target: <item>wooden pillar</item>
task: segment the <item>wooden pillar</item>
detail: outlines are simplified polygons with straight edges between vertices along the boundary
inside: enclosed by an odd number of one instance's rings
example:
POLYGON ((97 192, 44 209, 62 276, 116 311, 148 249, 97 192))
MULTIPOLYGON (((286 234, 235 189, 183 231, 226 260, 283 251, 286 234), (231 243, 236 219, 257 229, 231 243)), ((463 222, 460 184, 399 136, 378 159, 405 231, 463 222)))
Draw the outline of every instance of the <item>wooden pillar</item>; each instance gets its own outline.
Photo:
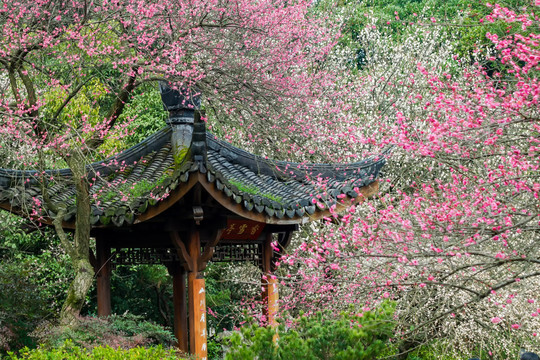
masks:
POLYGON ((186 272, 182 266, 177 262, 176 262, 170 266, 170 272, 173 278, 173 292, 174 314, 174 333, 177 340, 178 347, 182 352, 189 353, 188 344, 188 325, 186 301, 186 272))
POLYGON ((198 229, 192 229, 189 238, 188 249, 189 255, 192 260, 192 268, 188 275, 188 296, 189 320, 190 352, 199 360, 207 360, 207 328, 205 292, 205 283, 204 279, 199 271, 199 265, 201 254, 201 250, 200 235, 198 229))
POLYGON ((111 315, 111 286, 110 284, 111 272, 110 255, 111 257, 110 247, 102 237, 96 238, 97 282, 97 310, 98 316, 107 316, 111 315))
POLYGON ((262 294, 263 304, 263 313, 267 320, 267 324, 271 326, 277 326, 276 317, 279 309, 278 300, 279 299, 278 292, 278 283, 277 279, 271 279, 272 273, 271 261, 273 254, 273 249, 271 244, 273 240, 271 233, 268 233, 262 247, 262 269, 263 273, 262 284, 263 290, 262 294))
POLYGON ((188 273, 188 281, 189 347, 189 351, 197 360, 207 360, 207 322, 206 305, 205 282, 201 272, 205 269, 207 262, 211 259, 215 246, 221 238, 223 228, 217 225, 212 234, 206 239, 204 251, 201 251, 201 242, 199 229, 194 226, 190 230, 186 241, 183 241, 177 232, 170 232, 171 239, 177 250, 179 258, 182 260, 185 269, 188 273))

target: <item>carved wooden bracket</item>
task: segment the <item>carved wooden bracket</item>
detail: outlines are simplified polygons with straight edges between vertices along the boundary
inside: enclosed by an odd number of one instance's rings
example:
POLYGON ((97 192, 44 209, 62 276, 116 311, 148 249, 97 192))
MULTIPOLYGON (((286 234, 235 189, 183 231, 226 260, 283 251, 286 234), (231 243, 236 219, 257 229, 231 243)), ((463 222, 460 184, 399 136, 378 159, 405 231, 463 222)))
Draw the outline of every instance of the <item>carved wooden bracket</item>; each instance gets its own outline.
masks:
POLYGON ((212 258, 215 246, 219 243, 224 230, 223 228, 221 229, 215 229, 210 237, 209 241, 204 248, 203 252, 199 256, 195 258, 191 256, 180 236, 177 232, 170 232, 171 241, 172 241, 177 251, 179 257, 184 263, 185 270, 189 272, 198 272, 202 271, 206 268, 208 261, 212 258))
POLYGON ((189 254, 184 243, 177 232, 173 231, 174 232, 170 232, 171 241, 172 241, 177 251, 179 257, 184 263, 184 267, 186 271, 190 272, 195 271, 195 262, 193 258, 189 254))
MULTIPOLYGON (((279 245, 281 249, 286 249, 290 244, 294 231, 287 231, 283 233, 279 233, 278 238, 278 245, 279 245)), ((278 257, 282 255, 282 253, 272 253, 272 255, 271 260, 269 265, 269 269, 272 273, 276 271, 277 267, 275 264, 278 257)))
POLYGON ((212 258, 214 251, 215 246, 217 245, 223 234, 224 228, 220 229, 215 229, 210 237, 210 241, 206 245, 203 252, 200 257, 198 263, 198 271, 202 271, 206 268, 208 261, 212 258))

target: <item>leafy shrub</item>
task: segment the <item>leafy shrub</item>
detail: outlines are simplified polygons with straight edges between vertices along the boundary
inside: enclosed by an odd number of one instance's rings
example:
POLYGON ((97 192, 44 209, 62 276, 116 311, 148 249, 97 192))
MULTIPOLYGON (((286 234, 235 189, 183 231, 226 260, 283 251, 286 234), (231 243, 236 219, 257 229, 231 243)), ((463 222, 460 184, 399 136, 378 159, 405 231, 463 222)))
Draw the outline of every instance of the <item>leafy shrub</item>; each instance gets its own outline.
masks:
POLYGON ((49 315, 48 304, 35 284, 29 278, 30 267, 4 260, 0 265, 0 354, 8 350, 19 348, 25 346, 34 346, 35 344, 32 338, 28 335, 37 325, 43 318, 49 315))
MULTIPOLYGON (((112 275, 111 281, 112 313, 122 314, 128 312, 132 314, 141 315, 146 319, 165 326, 172 326, 173 322, 172 279, 167 270, 163 265, 154 265, 141 264, 132 266, 118 266, 112 275)), ((96 293, 94 292, 94 302, 96 299, 96 293)))
POLYGON ((129 124, 128 129, 134 132, 125 139, 127 146, 135 145, 165 126, 164 120, 168 117, 168 113, 164 110, 157 84, 148 84, 138 89, 120 117, 118 121, 124 121, 128 119, 133 119, 129 124))
POLYGON ((81 347, 75 346, 69 339, 57 348, 48 349, 44 348, 30 350, 26 348, 20 351, 18 355, 11 353, 8 359, 15 360, 21 359, 30 360, 41 360, 45 359, 50 360, 103 360, 101 359, 116 360, 126 359, 135 360, 171 360, 182 359, 172 350, 164 350, 161 346, 146 348, 138 347, 130 349, 114 349, 110 347, 96 347, 91 350, 81 347))
POLYGON ((172 346, 175 341, 174 335, 172 333, 161 326, 151 322, 143 320, 142 316, 137 316, 129 314, 125 314, 121 316, 115 315, 105 318, 95 318, 91 317, 81 318, 79 324, 74 327, 44 326, 35 332, 36 337, 48 348, 59 348, 67 340, 71 341, 75 346, 89 349, 99 346, 110 346, 114 348, 123 348, 128 349, 140 346, 157 345, 172 346))
POLYGON ((223 359, 223 346, 215 336, 207 338, 207 351, 208 359, 223 359))
POLYGON ((282 323, 276 329, 269 327, 261 327, 253 323, 232 335, 228 340, 229 348, 226 355, 226 359, 234 360, 255 358, 268 360, 303 359, 333 359, 340 360, 353 359, 357 360, 377 358, 385 349, 388 340, 393 332, 394 324, 392 320, 395 305, 391 303, 383 303, 379 309, 359 314, 343 313, 337 317, 333 316, 330 312, 318 313, 312 316, 303 316, 296 320, 293 327, 288 329, 282 323))

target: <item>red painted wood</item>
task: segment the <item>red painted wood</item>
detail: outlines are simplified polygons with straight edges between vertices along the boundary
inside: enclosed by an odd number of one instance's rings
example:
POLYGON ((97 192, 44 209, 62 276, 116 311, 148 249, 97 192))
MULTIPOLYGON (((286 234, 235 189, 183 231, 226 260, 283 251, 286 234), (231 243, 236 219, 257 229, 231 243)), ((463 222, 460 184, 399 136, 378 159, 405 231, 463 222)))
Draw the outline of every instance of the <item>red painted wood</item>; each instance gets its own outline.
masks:
POLYGON ((190 350, 197 360, 207 360, 207 328, 205 290, 205 283, 204 279, 197 278, 195 273, 189 273, 188 278, 189 297, 190 325, 190 350))
POLYGON ((224 230, 220 238, 227 240, 256 240, 264 229, 265 224, 259 222, 247 220, 239 219, 227 219, 227 226, 224 230))
POLYGON ((262 294, 263 304, 263 314, 266 318, 267 324, 273 326, 277 326, 276 318, 279 307, 278 302, 279 298, 278 287, 278 283, 277 279, 272 279, 272 274, 271 270, 272 266, 271 262, 273 254, 273 249, 271 244, 273 240, 272 234, 268 232, 262 249, 262 269, 263 273, 262 278, 262 284, 263 290, 262 294))
POLYGON ((191 258, 194 263, 193 270, 188 273, 188 297, 189 321, 190 353, 198 360, 207 360, 207 337, 205 287, 205 282, 201 275, 198 271, 201 254, 201 248, 200 235, 198 229, 192 229, 189 236, 188 251, 191 258))

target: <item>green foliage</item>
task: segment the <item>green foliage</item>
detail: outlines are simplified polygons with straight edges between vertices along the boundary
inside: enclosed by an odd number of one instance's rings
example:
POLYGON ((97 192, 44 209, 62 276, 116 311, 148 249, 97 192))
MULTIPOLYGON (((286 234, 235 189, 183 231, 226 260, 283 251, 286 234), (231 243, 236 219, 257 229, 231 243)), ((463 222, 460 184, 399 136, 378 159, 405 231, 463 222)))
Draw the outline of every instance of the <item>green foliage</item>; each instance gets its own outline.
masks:
POLYGON ((64 104, 69 95, 69 91, 61 87, 48 87, 47 91, 44 95, 45 104, 42 109, 44 117, 51 118, 65 105, 59 116, 59 121, 68 124, 73 127, 78 128, 83 121, 87 121, 94 126, 101 120, 100 115, 100 108, 99 103, 107 94, 106 86, 96 78, 92 78, 84 85, 83 85, 75 97, 66 105, 64 104))
MULTIPOLYGON (((251 285, 241 284, 231 278, 231 274, 236 274, 242 278, 249 277, 253 279, 248 273, 258 277, 260 270, 254 267, 252 268, 246 264, 238 264, 216 263, 210 262, 205 271, 206 302, 209 309, 207 318, 209 329, 215 329, 217 332, 225 330, 231 330, 239 325, 239 323, 243 318, 243 309, 240 304, 244 299, 256 296, 251 285)), ((256 287, 257 291, 260 287, 256 287)))
POLYGON ((0 269, 0 354, 8 350, 19 348, 23 346, 35 346, 34 340, 30 337, 29 333, 36 327, 43 318, 50 316, 50 312, 47 300, 39 290, 37 284, 29 277, 31 268, 22 264, 3 260, 0 269))
POLYGON ((40 229, 36 230, 34 226, 6 212, 1 211, 0 216, 0 353, 25 346, 31 347, 37 345, 31 333, 44 319, 53 319, 59 310, 71 277, 69 260, 63 252, 55 249, 59 242, 53 231, 49 229, 40 229))
POLYGON ((230 184, 235 186, 241 191, 250 194, 259 194, 260 192, 260 190, 256 187, 252 185, 245 184, 239 181, 233 180, 229 180, 230 184))
POLYGON ((208 359, 222 359, 223 357, 223 350, 222 346, 219 342, 215 341, 215 338, 209 338, 207 341, 207 351, 208 359))
MULTIPOLYGON (((519 24, 513 26, 501 21, 490 22, 486 21, 480 22, 485 16, 490 14, 493 8, 486 6, 486 2, 480 1, 456 0, 341 0, 337 2, 333 0, 318 0, 316 9, 321 15, 335 14, 337 18, 343 19, 342 36, 339 41, 341 45, 354 51, 356 55, 349 61, 353 66, 361 70, 365 64, 365 54, 371 50, 358 42, 358 36, 364 27, 374 25, 370 23, 375 19, 375 26, 384 33, 391 35, 395 41, 401 41, 406 34, 411 24, 419 24, 424 27, 439 27, 443 29, 447 37, 454 43, 456 55, 465 59, 472 58, 473 53, 481 51, 482 55, 478 54, 479 58, 487 59, 486 49, 493 48, 492 42, 485 37, 488 32, 503 37, 509 34, 521 32, 519 24)), ((502 6, 517 11, 525 5, 522 0, 502 0, 495 2, 502 6)), ((484 64, 491 71, 502 71, 504 68, 494 68, 497 62, 484 60, 484 64)))
POLYGON ((527 335, 519 335, 511 331, 493 331, 490 337, 491 343, 486 343, 482 341, 475 341, 467 352, 463 353, 456 349, 455 343, 455 339, 435 339, 427 340, 408 354, 407 360, 433 360, 431 359, 444 360, 467 359, 474 357, 484 360, 499 359, 517 359, 521 347, 528 343, 532 339, 527 335), (511 344, 511 346, 498 346, 501 342, 511 344))
POLYGON ((358 360, 365 359, 375 359, 386 349, 388 339, 393 335, 394 324, 392 320, 395 304, 386 301, 378 309, 358 315, 350 313, 343 313, 335 318, 330 312, 320 313, 310 316, 303 316, 296 320, 293 328, 287 328, 282 324, 276 329, 269 327, 261 327, 253 323, 232 335, 228 340, 229 349, 225 359, 252 359, 256 358, 269 360, 302 359, 352 359, 358 360))
POLYGON ((118 190, 122 192, 128 191, 133 197, 138 197, 150 192, 151 191, 157 187, 164 179, 164 176, 161 180, 160 178, 156 183, 153 183, 145 179, 133 184, 128 187, 123 187, 118 190))
POLYGON ((118 194, 130 194, 129 198, 134 198, 141 197, 159 188, 160 184, 161 186, 165 180, 171 176, 171 171, 167 171, 161 175, 159 179, 155 180, 154 182, 144 179, 135 183, 123 184, 114 189, 100 194, 98 198, 100 202, 105 202, 110 201, 118 197, 118 194))
POLYGON ((18 355, 12 353, 5 359, 16 360, 20 359, 31 360, 99 360, 105 359, 112 360, 118 360, 129 359, 134 360, 138 359, 143 360, 155 360, 182 359, 172 350, 166 350, 159 346, 147 348, 139 347, 128 349, 105 347, 97 347, 90 350, 76 346, 71 341, 67 341, 56 348, 51 349, 45 348, 31 350, 27 348, 21 350, 18 355))
POLYGON ((118 266, 112 274, 111 282, 112 308, 113 313, 122 314, 127 312, 144 317, 146 319, 165 326, 171 327, 173 319, 172 286, 172 280, 164 266, 158 265, 137 265, 135 266, 118 266))
POLYGON ((133 133, 125 139, 125 145, 130 146, 135 145, 165 126, 165 120, 169 114, 164 110, 159 91, 155 84, 146 84, 137 89, 129 104, 127 105, 119 119, 119 122, 124 122, 131 120, 128 126, 128 130, 133 133))
POLYGON ((136 336, 142 336, 147 339, 153 344, 166 344, 172 346, 176 341, 172 333, 161 326, 149 321, 145 321, 143 317, 130 314, 125 314, 120 316, 116 315, 111 316, 108 320, 110 323, 112 329, 131 337, 136 336))
POLYGON ((175 341, 173 334, 161 326, 149 321, 145 321, 142 316, 138 316, 130 314, 125 314, 121 316, 114 315, 105 319, 89 317, 81 318, 78 324, 72 327, 51 326, 43 327, 36 332, 39 341, 49 348, 55 348, 60 347, 67 339, 77 346, 90 349, 99 346, 107 346, 127 348, 133 348, 138 346, 157 345, 161 345, 172 346, 175 341))
POLYGON ((23 219, 6 211, 0 210, 0 255, 10 256, 25 254, 40 254, 43 250, 48 248, 50 243, 56 241, 56 237, 54 230, 46 228, 35 230, 34 224, 30 223, 23 219), (29 227, 29 231, 24 229, 29 227))

